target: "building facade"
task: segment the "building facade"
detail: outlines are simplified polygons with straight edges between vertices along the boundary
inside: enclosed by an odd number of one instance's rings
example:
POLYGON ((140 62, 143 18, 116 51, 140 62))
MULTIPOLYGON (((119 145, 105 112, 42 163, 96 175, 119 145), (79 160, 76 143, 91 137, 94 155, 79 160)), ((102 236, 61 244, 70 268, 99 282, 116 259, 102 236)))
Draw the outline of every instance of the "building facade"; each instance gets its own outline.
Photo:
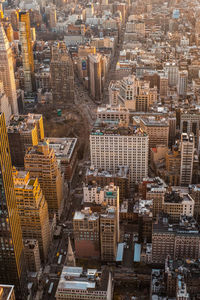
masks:
POLYGON ((117 172, 107 171, 98 169, 94 169, 92 166, 90 169, 87 169, 85 179, 86 184, 91 184, 95 182, 96 182, 96 184, 102 187, 109 185, 110 183, 114 183, 115 186, 119 186, 119 196, 120 200, 124 199, 129 197, 130 187, 129 173, 129 169, 130 168, 121 166, 115 171, 117 172))
POLYGON ((101 260, 104 261, 116 261, 117 249, 117 211, 115 207, 107 207, 105 211, 105 212, 100 214, 100 234, 101 254, 101 260))
POLYGON ((100 100, 102 95, 102 58, 101 54, 97 53, 98 54, 89 54, 88 56, 89 66, 88 71, 89 69, 89 91, 93 99, 98 100, 100 100))
POLYGON ((14 73, 13 62, 12 55, 12 51, 9 45, 9 43, 4 30, 3 28, 3 24, 1 24, 0 29, 0 81, 2 81, 4 90, 8 98, 12 113, 14 114, 18 113, 18 107, 17 100, 16 87, 14 73))
POLYGON ((59 47, 52 49, 52 58, 50 66, 51 78, 51 84, 53 96, 53 104, 57 107, 61 107, 66 105, 74 101, 74 75, 73 64, 71 59, 69 55, 64 48, 57 48, 59 47))
POLYGON ((44 139, 44 135, 43 118, 41 114, 30 114, 26 115, 13 115, 10 119, 8 129, 8 136, 10 148, 12 164, 17 167, 21 167, 24 166, 24 159, 26 151, 29 147, 35 146, 44 139))
POLYGON ((24 254, 27 267, 28 271, 33 272, 39 272, 41 267, 40 254, 39 249, 38 240, 32 239, 28 239, 24 240, 24 254))
POLYGON ((0 183, 0 208, 1 212, 0 229, 0 282, 8 284, 14 284, 16 291, 16 296, 20 299, 24 299, 25 295, 25 284, 26 286, 25 273, 24 255, 23 248, 22 233, 20 223, 20 218, 18 213, 16 199, 12 174, 12 167, 7 133, 4 114, 0 114, 0 128, 1 132, 0 137, 0 183))
POLYGON ((29 93, 33 91, 33 86, 34 66, 34 62, 32 45, 30 21, 29 12, 19 12, 19 30, 21 47, 22 55, 23 66, 24 76, 24 84, 25 92, 29 93))
POLYGON ((152 239, 152 262, 159 264, 164 264, 165 260, 169 254, 172 259, 183 259, 181 258, 190 259, 196 259, 199 257, 200 245, 200 233, 196 221, 191 217, 183 216, 178 224, 176 223, 168 223, 168 219, 166 217, 160 218, 157 222, 153 224, 152 239))
POLYGON ((194 154, 194 143, 195 143, 194 139, 194 135, 192 134, 189 135, 185 133, 184 132, 181 136, 181 159, 180 178, 180 185, 184 186, 188 186, 192 181, 193 168, 194 154))
POLYGON ((91 165, 95 168, 100 168, 106 170, 111 170, 115 171, 119 166, 129 166, 130 176, 130 182, 133 186, 133 183, 142 181, 143 178, 147 177, 148 169, 148 156, 149 138, 147 134, 139 130, 135 130, 132 128, 121 128, 117 126, 112 128, 108 126, 107 127, 101 128, 101 127, 93 129, 90 135, 90 145, 91 165))
POLYGON ((94 258, 99 259, 100 257, 100 245, 99 224, 99 215, 96 213, 92 213, 88 208, 84 210, 77 212, 75 212, 75 214, 73 218, 73 230, 75 245, 76 257, 79 258, 94 258))
POLYGON ((38 241, 41 259, 44 261, 47 259, 50 242, 50 226, 49 221, 48 206, 44 196, 37 178, 31 178, 29 172, 23 171, 17 171, 15 168, 13 171, 14 182, 16 197, 18 211, 20 218, 23 239, 35 239, 38 241))
POLYGON ((48 142, 40 142, 38 145, 28 149, 25 156, 25 169, 30 172, 30 177, 37 177, 40 185, 43 192, 48 205, 48 207, 50 218, 51 218, 55 212, 59 219, 62 210, 63 204, 63 181, 61 173, 58 167, 58 164, 56 159, 54 150, 50 148, 48 142))

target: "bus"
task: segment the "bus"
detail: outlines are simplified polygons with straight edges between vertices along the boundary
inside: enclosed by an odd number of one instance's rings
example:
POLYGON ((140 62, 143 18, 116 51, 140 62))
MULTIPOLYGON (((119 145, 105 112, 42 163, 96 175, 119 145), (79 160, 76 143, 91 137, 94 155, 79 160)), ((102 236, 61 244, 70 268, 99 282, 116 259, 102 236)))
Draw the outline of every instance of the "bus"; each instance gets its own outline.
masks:
POLYGON ((53 289, 54 283, 52 281, 49 287, 48 294, 51 294, 53 289))
POLYGON ((58 259, 58 265, 60 265, 62 260, 62 255, 60 255, 58 259))

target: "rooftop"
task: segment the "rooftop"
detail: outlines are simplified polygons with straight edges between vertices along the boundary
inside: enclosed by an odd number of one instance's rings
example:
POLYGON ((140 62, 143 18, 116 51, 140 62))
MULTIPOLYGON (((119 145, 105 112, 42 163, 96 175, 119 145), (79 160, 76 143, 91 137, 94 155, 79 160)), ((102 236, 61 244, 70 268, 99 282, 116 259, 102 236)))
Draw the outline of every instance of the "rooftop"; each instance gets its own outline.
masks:
POLYGON ((146 180, 147 184, 147 191, 155 192, 158 191, 164 191, 162 192, 166 191, 167 187, 167 184, 159 177, 155 177, 153 178, 144 178, 143 181, 144 183, 146 180))
POLYGON ((152 212, 153 202, 152 200, 139 200, 135 203, 134 208, 134 213, 137 213, 141 215, 147 215, 152 216, 152 212))
POLYGON ((83 291, 87 292, 87 291, 91 293, 93 291, 97 290, 107 292, 107 288, 109 280, 109 273, 107 269, 101 270, 103 271, 99 271, 96 269, 89 269, 85 270, 81 267, 70 267, 64 266, 61 275, 57 290, 57 293, 67 292, 67 290, 73 290, 74 292, 82 290, 83 291))
POLYGON ((49 147, 54 149, 55 155, 58 159, 65 159, 69 160, 71 158, 76 145, 77 145, 77 138, 54 138, 50 137, 49 139, 48 137, 49 147))
POLYGON ((157 119, 153 116, 151 117, 144 117, 140 118, 140 121, 145 125, 149 127, 157 127, 155 126, 163 127, 167 127, 169 126, 168 122, 166 118, 163 118, 159 120, 155 120, 157 119))
POLYGON ((33 129, 34 128, 36 123, 42 118, 42 115, 40 114, 29 114, 27 115, 12 115, 10 119, 10 122, 8 128, 8 133, 19 132, 25 131, 29 131, 33 129))
POLYGON ((91 132, 91 135, 97 135, 101 136, 105 135, 124 136, 136 136, 147 137, 147 134, 143 130, 139 128, 135 128, 134 126, 120 127, 119 127, 117 122, 96 122, 91 132))
POLYGON ((89 221, 94 221, 99 219, 99 217, 98 213, 94 212, 94 213, 88 208, 86 208, 80 211, 77 211, 75 212, 73 220, 76 221, 86 220, 89 221))
POLYGON ((180 219, 179 223, 169 223, 168 216, 160 216, 159 220, 153 224, 153 233, 169 233, 179 235, 196 235, 200 236, 200 232, 198 224, 194 218, 192 217, 185 216, 181 216, 180 219))
POLYGON ((120 113, 124 113, 128 114, 128 109, 126 107, 120 106, 122 105, 116 106, 107 105, 105 106, 99 106, 97 109, 97 114, 100 113, 115 113, 119 112, 120 113))
POLYGON ((167 203, 182 203, 184 201, 190 201, 190 202, 192 201, 191 197, 187 194, 185 194, 181 195, 180 193, 173 191, 170 193, 166 193, 164 197, 164 202, 167 203))
POLYGON ((116 171, 116 172, 109 171, 100 169, 95 169, 92 167, 88 168, 86 171, 86 176, 103 177, 113 178, 112 177, 128 178, 129 168, 128 166, 120 166, 116 171))

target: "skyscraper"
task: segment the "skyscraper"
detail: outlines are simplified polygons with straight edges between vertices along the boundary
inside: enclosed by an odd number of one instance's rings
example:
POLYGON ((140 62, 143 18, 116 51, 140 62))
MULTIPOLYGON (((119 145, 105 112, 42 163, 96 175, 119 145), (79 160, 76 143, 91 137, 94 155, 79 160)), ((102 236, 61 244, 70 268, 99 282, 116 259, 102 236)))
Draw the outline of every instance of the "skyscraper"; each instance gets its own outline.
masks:
POLYGON ((90 93, 93 99, 98 100, 100 100, 102 93, 102 61, 101 63, 102 58, 101 54, 97 53, 99 54, 90 54, 88 55, 89 65, 89 87, 90 93))
POLYGON ((49 221, 48 206, 44 196, 37 178, 31 178, 29 172, 23 171, 17 171, 15 168, 13 171, 17 205, 21 223, 22 235, 24 239, 31 239, 33 238, 38 240, 40 255, 41 259, 45 260, 47 259, 48 251, 50 240, 50 228, 49 221))
POLYGON ((73 102, 74 98, 74 77, 73 64, 71 59, 63 45, 62 46, 61 44, 59 49, 58 47, 53 49, 52 58, 50 67, 51 73, 51 81, 53 97, 53 102, 56 107, 62 106, 67 104, 73 102))
POLYGON ((16 292, 18 299, 25 299, 24 291, 25 287, 25 276, 24 256, 23 249, 22 234, 20 224, 20 220, 17 209, 15 192, 12 174, 12 169, 10 153, 7 133, 6 129, 5 118, 4 114, 0 114, 0 282, 8 284, 15 284, 16 292))
POLYGON ((27 12, 20 12, 19 15, 19 27, 20 39, 22 55, 23 66, 24 74, 24 82, 25 92, 32 92, 33 88, 32 82, 33 84, 34 66, 34 62, 32 46, 31 34, 29 13, 27 12))
POLYGON ((181 160, 180 179, 180 185, 184 186, 188 186, 192 181, 193 166, 194 154, 194 135, 192 134, 188 135, 187 133, 182 133, 181 138, 181 160))
POLYGON ((3 83, 4 82, 0 81, 0 111, 5 114, 6 125, 7 124, 8 124, 11 114, 11 108, 7 95, 6 95, 4 90, 3 83))
POLYGON ((38 177, 39 182, 46 199, 48 206, 50 216, 51 218, 55 212, 59 217, 62 210, 63 198, 62 177, 55 154, 54 150, 49 147, 48 141, 44 141, 46 142, 41 142, 36 146, 29 148, 26 153, 24 163, 25 169, 30 172, 31 177, 38 177))
POLYGON ((13 63, 12 56, 12 52, 2 24, 0 26, 0 79, 3 83, 4 90, 8 98, 10 105, 11 105, 12 113, 18 113, 18 107, 17 100, 16 87, 14 75, 13 63))
POLYGON ((44 139, 44 135, 43 118, 41 114, 29 114, 27 115, 13 115, 10 119, 8 129, 8 135, 12 164, 16 167, 24 167, 24 158, 26 151, 29 147, 34 146, 44 139))
POLYGON ((181 96, 185 96, 187 95, 187 91, 188 77, 188 71, 184 70, 183 71, 179 71, 179 73, 177 87, 178 94, 181 96))

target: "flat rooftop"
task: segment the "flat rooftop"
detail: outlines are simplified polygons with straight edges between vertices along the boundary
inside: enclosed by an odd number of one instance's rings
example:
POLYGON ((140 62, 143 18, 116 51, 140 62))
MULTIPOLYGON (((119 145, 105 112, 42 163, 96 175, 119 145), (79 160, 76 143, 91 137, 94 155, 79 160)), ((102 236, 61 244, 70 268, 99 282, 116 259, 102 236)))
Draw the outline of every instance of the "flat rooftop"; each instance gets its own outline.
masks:
POLYGON ((167 216, 165 217, 160 217, 160 219, 156 222, 153 225, 153 233, 168 233, 180 235, 196 235, 200 236, 200 232, 198 224, 194 218, 192 217, 185 216, 181 216, 179 223, 170 223, 168 222, 168 218, 167 216))
POLYGON ((174 204, 178 203, 182 203, 184 201, 188 201, 192 202, 192 199, 187 195, 189 194, 183 194, 181 195, 180 193, 173 191, 170 193, 166 193, 164 197, 164 202, 167 203, 174 203, 174 204))
POLYGON ((31 114, 31 113, 27 115, 12 115, 9 122, 9 126, 7 127, 8 133, 19 132, 25 131, 29 131, 33 129, 34 128, 36 123, 42 118, 42 115, 40 114, 31 114))
POLYGON ((146 180, 147 184, 147 190, 149 193, 149 191, 153 192, 160 191, 166 191, 167 187, 168 187, 166 183, 159 177, 156 177, 152 178, 144 178, 143 181, 144 183, 146 180))
POLYGON ((168 120, 164 118, 159 120, 158 119, 157 121, 155 117, 144 117, 140 118, 140 121, 145 125, 149 127, 168 127, 169 125, 167 121, 168 120))
POLYGON ((62 292, 66 293, 68 289, 71 292, 72 289, 75 292, 80 290, 85 291, 89 290, 87 291, 91 292, 97 290, 107 292, 107 287, 109 278, 109 274, 108 270, 99 271, 96 269, 87 269, 85 270, 81 267, 70 267, 64 266, 61 274, 60 279, 57 290, 57 292, 62 293, 62 292))
POLYGON ((99 106, 97 109, 97 114, 100 113, 115 113, 128 114, 129 112, 127 108, 119 105, 120 106, 115 106, 108 105, 104 106, 99 106))
POLYGON ((13 174, 14 182, 14 187, 18 189, 34 190, 34 185, 36 181, 36 178, 33 178, 29 177, 28 172, 29 171, 18 171, 18 172, 13 174))
POLYGON ((86 176, 102 177, 111 178, 115 178, 117 177, 122 178, 127 178, 128 180, 129 167, 127 166, 121 166, 117 168, 115 172, 103 170, 101 169, 88 168, 86 171, 86 176))
POLYGON ((101 136, 105 135, 124 136, 136 136, 147 137, 147 133, 143 131, 143 130, 139 128, 135 128, 134 126, 120 127, 118 126, 118 122, 96 122, 91 132, 91 135, 96 135, 101 136))
POLYGON ((152 210, 153 204, 153 200, 139 200, 135 203, 134 208, 134 213, 138 213, 140 215, 148 215, 152 217, 152 210))
POLYGON ((87 208, 84 208, 86 209, 80 211, 76 211, 73 218, 74 221, 84 221, 82 220, 94 221, 99 219, 99 215, 98 214, 94 212, 93 214, 92 211, 87 208))
POLYGON ((63 159, 70 160, 73 154, 75 147, 77 144, 77 138, 54 138, 50 137, 49 139, 48 137, 49 147, 54 149, 55 155, 57 158, 62 160, 63 159))

